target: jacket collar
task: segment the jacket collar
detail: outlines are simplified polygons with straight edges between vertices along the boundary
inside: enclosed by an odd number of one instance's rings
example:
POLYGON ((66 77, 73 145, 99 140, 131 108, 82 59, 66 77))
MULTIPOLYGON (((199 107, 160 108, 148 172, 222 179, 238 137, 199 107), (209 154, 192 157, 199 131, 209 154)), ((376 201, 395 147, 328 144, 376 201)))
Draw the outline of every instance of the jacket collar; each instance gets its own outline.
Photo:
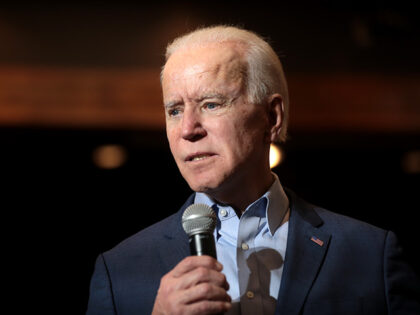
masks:
MULTIPOLYGON (((289 208, 289 201, 287 196, 282 186, 278 177, 275 173, 272 173, 274 179, 272 184, 268 190, 258 199, 248 206, 245 212, 249 211, 254 206, 264 198, 267 200, 266 206, 262 208, 266 211, 260 216, 264 216, 267 218, 270 234, 274 235, 275 231, 279 228, 282 223, 289 208)), ((222 208, 228 209, 229 212, 233 213, 236 211, 228 205, 223 205, 219 204, 212 198, 204 193, 199 192, 195 194, 195 199, 194 203, 203 203, 208 205, 214 209, 219 210, 222 208)))
POLYGON ((165 230, 163 235, 166 240, 168 245, 162 249, 165 252, 163 257, 167 257, 164 260, 167 267, 168 271, 172 269, 177 263, 186 257, 190 255, 189 243, 187 234, 185 232, 182 227, 182 215, 186 208, 193 203, 195 194, 191 194, 180 210, 173 215, 172 220, 168 221, 168 224, 165 230))
MULTIPOLYGON (((298 197, 291 191, 285 188, 290 204, 290 214, 288 238, 282 280, 277 301, 276 314, 289 315, 299 313, 321 267, 328 249, 331 235, 320 230, 324 222, 320 216, 316 213, 313 206, 307 203, 298 197)), ((168 242, 168 246, 162 250, 166 251, 164 257, 172 257, 164 261, 167 265, 168 271, 172 269, 178 262, 190 254, 188 238, 182 227, 182 215, 185 209, 194 202, 194 193, 187 200, 178 212, 173 215, 173 219, 169 221, 167 228, 165 229, 164 236, 168 242)))
POLYGON ((320 230, 320 228, 323 224, 321 217, 315 212, 314 207, 296 196, 292 191, 285 189, 289 198, 291 210, 289 222, 289 229, 282 281, 277 302, 276 314, 299 314, 303 306, 305 300, 317 276, 326 255, 331 235, 320 230))

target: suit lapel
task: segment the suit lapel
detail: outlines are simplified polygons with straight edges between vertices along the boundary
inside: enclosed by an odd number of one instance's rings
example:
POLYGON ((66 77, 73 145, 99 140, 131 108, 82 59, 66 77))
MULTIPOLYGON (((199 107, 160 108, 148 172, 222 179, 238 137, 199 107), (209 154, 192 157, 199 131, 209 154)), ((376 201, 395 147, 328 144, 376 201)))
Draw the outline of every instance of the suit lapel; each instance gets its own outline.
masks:
POLYGON ((168 271, 170 270, 184 258, 190 255, 189 243, 187 234, 185 232, 182 227, 182 215, 184 211, 187 207, 193 203, 194 199, 194 194, 192 194, 187 200, 177 213, 175 213, 173 219, 169 223, 163 234, 164 239, 167 244, 163 249, 161 253, 162 260, 165 264, 168 271))
POLYGON ((291 205, 291 213, 289 223, 289 229, 287 245, 282 281, 280 288, 276 310, 276 314, 299 314, 299 313, 323 263, 328 247, 331 235, 320 231, 319 228, 323 222, 310 205, 297 198, 294 193, 287 191, 291 205))
MULTIPOLYGON (((285 189, 290 201, 291 212, 289 222, 289 229, 283 274, 276 309, 276 314, 299 314, 299 313, 323 263, 328 247, 331 235, 320 231, 319 227, 323 224, 322 220, 313 209, 313 207, 297 197, 293 192, 285 189)), ((194 194, 192 194, 178 212, 174 214, 173 218, 169 223, 163 235, 167 244, 163 250, 162 255, 162 260, 165 264, 168 271, 172 269, 177 263, 190 254, 188 238, 185 232, 182 228, 182 215, 185 209, 194 202, 194 194)))

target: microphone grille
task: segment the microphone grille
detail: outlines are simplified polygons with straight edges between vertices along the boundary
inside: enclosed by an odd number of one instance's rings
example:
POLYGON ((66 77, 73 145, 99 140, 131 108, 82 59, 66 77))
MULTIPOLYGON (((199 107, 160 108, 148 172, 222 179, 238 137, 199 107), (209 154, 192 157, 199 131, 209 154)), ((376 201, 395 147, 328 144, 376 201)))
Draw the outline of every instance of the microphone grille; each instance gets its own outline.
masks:
POLYGON ((182 216, 182 226, 185 231, 189 236, 200 233, 213 233, 217 222, 217 218, 215 213, 212 208, 205 204, 192 204, 185 210, 182 216))

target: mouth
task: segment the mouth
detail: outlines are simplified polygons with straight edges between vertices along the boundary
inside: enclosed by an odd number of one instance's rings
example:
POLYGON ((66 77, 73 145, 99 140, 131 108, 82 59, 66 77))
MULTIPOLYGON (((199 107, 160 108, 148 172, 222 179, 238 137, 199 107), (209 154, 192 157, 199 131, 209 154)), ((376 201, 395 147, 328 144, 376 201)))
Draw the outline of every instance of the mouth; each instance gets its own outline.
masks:
POLYGON ((186 159, 184 160, 187 162, 192 162, 204 160, 212 156, 214 156, 214 154, 210 153, 193 153, 195 154, 188 155, 186 159))

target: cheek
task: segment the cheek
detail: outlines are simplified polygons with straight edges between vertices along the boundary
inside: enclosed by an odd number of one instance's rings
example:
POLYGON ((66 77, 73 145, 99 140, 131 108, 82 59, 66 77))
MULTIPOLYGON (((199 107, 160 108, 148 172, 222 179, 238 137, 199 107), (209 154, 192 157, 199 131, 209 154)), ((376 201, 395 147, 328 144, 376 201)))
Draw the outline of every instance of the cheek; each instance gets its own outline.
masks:
POLYGON ((238 166, 244 163, 259 163, 261 158, 261 154, 266 146, 266 135, 265 129, 261 122, 257 123, 257 125, 253 119, 245 121, 239 122, 233 126, 234 128, 234 136, 227 139, 230 147, 231 163, 238 166))
POLYGON ((246 151, 252 150, 254 146, 261 142, 264 138, 266 133, 266 124, 265 124, 262 116, 255 114, 242 115, 243 118, 238 120, 234 120, 232 125, 237 139, 238 144, 246 151))
POLYGON ((226 163, 230 164, 236 164, 240 161, 244 159, 252 149, 252 145, 249 138, 249 134, 244 127, 243 122, 233 121, 235 120, 230 120, 225 124, 220 124, 216 129, 214 142, 215 141, 219 147, 223 152, 223 156, 226 163))
POLYGON ((175 130, 170 128, 169 126, 166 127, 167 133, 167 137, 169 144, 169 145, 171 152, 175 159, 176 159, 178 148, 177 142, 176 139, 177 138, 176 135, 175 130))

